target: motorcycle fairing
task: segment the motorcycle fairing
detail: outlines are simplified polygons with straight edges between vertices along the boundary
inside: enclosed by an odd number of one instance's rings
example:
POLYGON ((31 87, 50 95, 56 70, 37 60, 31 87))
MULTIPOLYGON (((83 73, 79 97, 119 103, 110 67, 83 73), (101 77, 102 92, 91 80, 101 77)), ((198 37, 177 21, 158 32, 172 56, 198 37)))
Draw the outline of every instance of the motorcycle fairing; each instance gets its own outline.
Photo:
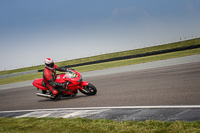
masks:
POLYGON ((83 86, 86 86, 90 83, 86 81, 82 81, 80 86, 81 88, 79 89, 83 89, 83 86))
MULTIPOLYGON (((62 83, 66 83, 66 81, 69 81, 66 88, 61 89, 62 93, 68 95, 72 95, 78 92, 76 91, 79 90, 83 90, 84 86, 88 86, 89 84, 89 82, 85 81, 82 80, 82 77, 80 73, 74 70, 70 70, 65 73, 61 73, 56 75, 56 77, 55 82, 62 83)), ((42 90, 48 90, 48 88, 47 88, 42 85, 43 79, 42 77, 41 79, 37 79, 33 81, 33 85, 39 89, 42 90)), ((41 96, 47 97, 45 96, 47 95, 43 94, 38 95, 38 94, 36 95, 41 96)))
POLYGON ((47 90, 47 88, 43 86, 42 85, 43 78, 39 78, 41 79, 35 79, 32 84, 36 87, 42 90, 47 90))

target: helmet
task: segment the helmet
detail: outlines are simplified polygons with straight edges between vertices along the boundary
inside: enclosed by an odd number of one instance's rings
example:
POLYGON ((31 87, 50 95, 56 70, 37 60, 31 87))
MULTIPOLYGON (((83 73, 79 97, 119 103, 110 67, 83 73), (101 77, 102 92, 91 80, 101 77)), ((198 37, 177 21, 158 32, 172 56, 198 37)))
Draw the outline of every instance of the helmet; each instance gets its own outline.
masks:
POLYGON ((44 61, 46 67, 50 69, 53 69, 54 65, 54 61, 50 58, 46 58, 44 61))

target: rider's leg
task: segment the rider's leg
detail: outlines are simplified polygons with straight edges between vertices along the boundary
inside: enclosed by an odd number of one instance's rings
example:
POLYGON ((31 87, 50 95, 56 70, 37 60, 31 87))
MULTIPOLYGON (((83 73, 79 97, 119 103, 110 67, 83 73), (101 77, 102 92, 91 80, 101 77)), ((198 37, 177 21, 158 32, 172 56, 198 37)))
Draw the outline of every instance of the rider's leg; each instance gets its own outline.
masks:
POLYGON ((47 86, 49 90, 53 93, 53 97, 54 96, 58 95, 58 90, 54 88, 55 87, 48 85, 50 84, 45 85, 47 86))

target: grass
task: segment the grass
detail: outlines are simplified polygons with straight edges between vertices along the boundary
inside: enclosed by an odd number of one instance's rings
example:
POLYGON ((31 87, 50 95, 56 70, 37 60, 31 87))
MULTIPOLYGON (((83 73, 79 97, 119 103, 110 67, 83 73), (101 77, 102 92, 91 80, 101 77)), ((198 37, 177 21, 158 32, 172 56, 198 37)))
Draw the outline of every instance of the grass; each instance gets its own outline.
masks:
MULTIPOLYGON (((155 61, 167 59, 173 58, 186 56, 191 55, 200 54, 200 48, 195 49, 176 52, 164 54, 157 55, 144 57, 138 58, 129 59, 125 60, 115 61, 103 63, 95 64, 91 65, 87 65, 78 67, 75 67, 74 69, 80 72, 83 72, 97 70, 109 68, 123 66, 134 64, 138 64, 142 63, 155 61)), ((42 78, 42 72, 38 73, 30 74, 26 75, 22 75, 13 77, 5 78, 0 80, 0 85, 5 84, 13 83, 18 82, 30 80, 33 80, 37 78, 42 78)))
MULTIPOLYGON (((167 44, 161 45, 150 47, 143 48, 139 49, 125 51, 113 53, 106 54, 94 56, 90 57, 82 58, 71 60, 60 62, 55 63, 59 66, 63 66, 77 64, 86 62, 99 60, 111 58, 124 56, 137 54, 149 52, 156 51, 160 50, 169 49, 180 47, 193 45, 198 44, 200 44, 200 38, 195 38, 197 39, 194 39, 178 42, 167 44)), ((44 68, 44 65, 38 65, 40 66, 36 66, 23 68, 12 70, 4 71, 0 71, 0 75, 2 75, 14 73, 26 71, 35 70, 39 70, 44 68)))
POLYGON ((108 132, 112 133, 119 132, 127 133, 142 132, 157 132, 161 133, 170 132, 177 133, 186 132, 190 132, 194 133, 196 132, 200 132, 200 121, 191 122, 179 121, 171 122, 167 122, 148 120, 144 122, 138 121, 122 121, 124 122, 115 121, 104 119, 97 119, 93 120, 89 119, 81 118, 66 119, 60 118, 32 118, 28 117, 30 118, 0 118, 0 132, 2 132, 17 133, 15 132, 24 133, 28 132, 35 133, 45 133, 56 132, 61 133, 66 132, 77 133, 81 132, 82 133, 103 133, 108 132))
POLYGON ((103 63, 91 65, 76 67, 75 68, 76 70, 81 72, 82 71, 90 71, 103 69, 117 67, 129 65, 144 63, 149 62, 161 60, 174 58, 179 57, 187 56, 189 55, 200 54, 200 48, 197 49, 189 50, 177 52, 164 54, 151 56, 144 57, 138 58, 129 59, 125 60, 116 61, 103 63))

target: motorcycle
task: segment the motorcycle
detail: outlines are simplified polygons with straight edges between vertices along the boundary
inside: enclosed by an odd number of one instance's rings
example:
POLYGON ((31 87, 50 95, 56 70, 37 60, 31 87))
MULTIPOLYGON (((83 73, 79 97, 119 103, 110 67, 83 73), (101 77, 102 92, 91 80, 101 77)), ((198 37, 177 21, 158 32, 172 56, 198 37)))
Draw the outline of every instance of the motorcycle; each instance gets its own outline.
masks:
POLYGON ((37 96, 45 97, 57 100, 60 100, 62 96, 63 97, 74 97, 77 95, 78 91, 78 90, 82 93, 88 96, 91 96, 96 94, 97 92, 97 90, 95 86, 90 83, 86 81, 83 81, 82 77, 80 73, 74 70, 69 70, 65 73, 58 74, 57 73, 55 82, 64 83, 66 87, 59 87, 55 88, 58 90, 58 95, 54 96, 53 96, 51 91, 47 88, 44 81, 43 82, 43 78, 37 79, 36 78, 33 82, 33 86, 35 86, 39 91, 40 89, 42 93, 37 93, 37 96))

